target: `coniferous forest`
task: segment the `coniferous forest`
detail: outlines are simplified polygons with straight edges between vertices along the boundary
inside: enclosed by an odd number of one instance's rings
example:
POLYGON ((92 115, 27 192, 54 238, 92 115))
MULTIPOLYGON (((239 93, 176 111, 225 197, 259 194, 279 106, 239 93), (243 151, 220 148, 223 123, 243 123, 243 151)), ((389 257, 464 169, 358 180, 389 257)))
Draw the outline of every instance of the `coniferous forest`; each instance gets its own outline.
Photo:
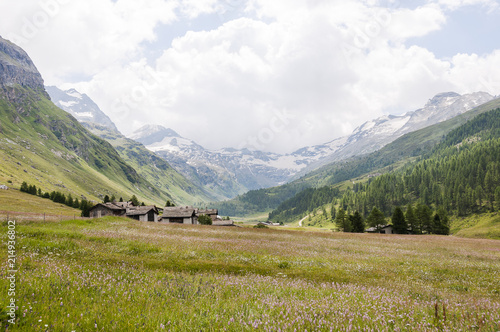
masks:
MULTIPOLYGON (((340 190, 336 187, 327 187, 306 190, 281 204, 277 209, 270 213, 270 220, 279 221, 291 221, 307 214, 328 203, 332 203, 332 210, 338 209, 352 218, 357 211, 363 218, 369 218, 374 207, 382 212, 385 217, 394 217, 397 208, 404 207, 401 212, 415 209, 419 213, 418 224, 409 225, 406 217, 406 229, 414 233, 446 233, 448 215, 465 216, 469 214, 500 210, 500 108, 478 116, 464 125, 450 132, 426 157, 422 157, 394 171, 352 184, 346 190, 340 190), (428 212, 422 212, 427 206, 428 212)), ((336 220, 340 229, 346 229, 338 221, 338 212, 331 211, 329 219, 336 220)), ((352 231, 350 225, 347 231, 352 231)))

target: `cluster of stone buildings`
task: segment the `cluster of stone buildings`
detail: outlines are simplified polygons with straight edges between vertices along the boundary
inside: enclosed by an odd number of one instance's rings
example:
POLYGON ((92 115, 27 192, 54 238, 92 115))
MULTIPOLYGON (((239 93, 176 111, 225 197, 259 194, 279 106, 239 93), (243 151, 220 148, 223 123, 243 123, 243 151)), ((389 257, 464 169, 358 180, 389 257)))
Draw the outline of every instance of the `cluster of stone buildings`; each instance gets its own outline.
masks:
POLYGON ((230 226, 235 224, 230 220, 224 220, 218 215, 218 209, 199 209, 188 206, 159 208, 153 205, 149 206, 135 206, 130 202, 110 202, 108 203, 101 203, 94 206, 90 211, 90 218, 100 218, 106 216, 111 216, 128 217, 139 221, 150 222, 158 222, 184 224, 189 224, 194 225, 198 224, 198 217, 202 215, 208 215, 212 220, 212 224, 218 226, 230 226))

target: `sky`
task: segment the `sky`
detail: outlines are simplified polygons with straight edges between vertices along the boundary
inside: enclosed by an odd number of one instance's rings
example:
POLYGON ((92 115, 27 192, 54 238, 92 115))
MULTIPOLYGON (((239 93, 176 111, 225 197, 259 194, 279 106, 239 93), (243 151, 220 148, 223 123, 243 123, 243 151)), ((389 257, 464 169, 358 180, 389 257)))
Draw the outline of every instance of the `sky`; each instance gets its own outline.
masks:
POLYGON ((452 91, 462 94, 483 91, 500 96, 500 3, 492 0, 216 0, 0 0, 0 36, 17 44, 27 51, 44 78, 46 85, 54 85, 64 89, 74 88, 89 95, 115 123, 120 131, 127 135, 147 124, 163 125, 209 149, 228 147, 288 153, 305 146, 325 143, 348 134, 365 122, 387 114, 401 114, 423 107, 428 100, 438 93, 452 91))

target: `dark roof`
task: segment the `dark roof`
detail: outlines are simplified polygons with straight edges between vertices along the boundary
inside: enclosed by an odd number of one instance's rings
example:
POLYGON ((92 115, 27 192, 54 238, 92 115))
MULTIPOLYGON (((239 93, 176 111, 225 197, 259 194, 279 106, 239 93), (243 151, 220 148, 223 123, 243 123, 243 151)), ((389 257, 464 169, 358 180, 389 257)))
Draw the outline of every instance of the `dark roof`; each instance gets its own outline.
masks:
POLYGON ((132 207, 134 206, 132 202, 114 202, 109 204, 113 204, 117 206, 125 208, 132 207))
POLYGON ((157 210, 156 206, 144 206, 134 207, 136 206, 128 208, 127 208, 126 212, 127 216, 140 215, 145 215, 149 213, 152 209, 157 215, 158 213, 158 208, 157 210))
POLYGON ((234 221, 230 220, 217 220, 213 222, 213 226, 234 226, 234 221))
POLYGON ((163 218, 189 218, 194 216, 195 214, 195 209, 192 207, 186 206, 188 207, 165 207, 163 213, 163 218))

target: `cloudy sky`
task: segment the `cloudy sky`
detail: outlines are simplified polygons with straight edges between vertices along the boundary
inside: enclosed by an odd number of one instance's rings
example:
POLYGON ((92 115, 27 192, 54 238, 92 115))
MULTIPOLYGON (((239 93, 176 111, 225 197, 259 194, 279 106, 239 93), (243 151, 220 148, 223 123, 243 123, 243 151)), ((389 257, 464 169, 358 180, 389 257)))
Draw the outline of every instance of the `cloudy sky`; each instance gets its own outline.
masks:
POLYGON ((304 146, 323 143, 348 134, 364 122, 385 114, 401 114, 421 107, 437 93, 448 91, 463 93, 483 91, 500 96, 500 4, 494 0, 251 0, 0 0, 0 35, 18 44, 27 51, 44 77, 46 84, 67 88, 74 87, 94 99, 125 135, 146 124, 159 124, 168 127, 208 148, 241 147, 285 153, 304 146))

